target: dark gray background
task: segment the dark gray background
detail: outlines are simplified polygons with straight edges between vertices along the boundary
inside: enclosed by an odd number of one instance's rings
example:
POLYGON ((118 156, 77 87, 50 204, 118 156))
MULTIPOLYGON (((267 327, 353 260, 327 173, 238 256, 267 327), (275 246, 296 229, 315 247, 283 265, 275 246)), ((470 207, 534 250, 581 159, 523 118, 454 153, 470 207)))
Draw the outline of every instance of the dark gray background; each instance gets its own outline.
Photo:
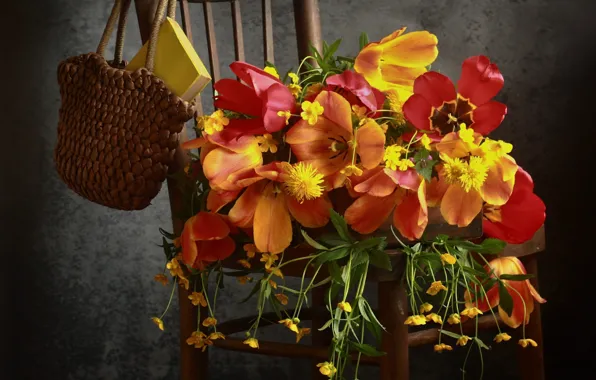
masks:
MULTIPOLYGON (((0 156, 1 253, 0 274, 0 379, 176 379, 177 375, 177 308, 165 317, 166 333, 159 332, 148 318, 164 308, 169 291, 151 280, 163 265, 157 227, 170 227, 166 189, 161 192, 151 207, 139 212, 118 212, 90 203, 74 194, 57 178, 51 158, 56 136, 59 95, 56 80, 56 66, 63 58, 94 50, 109 12, 110 1, 86 0, 15 1, 2 10, 0 57, 0 125, 2 129, 0 156)), ((547 203, 547 250, 540 263, 542 295, 549 300, 543 307, 546 362, 549 379, 558 379, 590 364, 587 354, 593 350, 592 332, 582 324, 591 322, 589 301, 594 287, 586 279, 593 266, 588 260, 593 253, 588 215, 593 211, 594 188, 581 182, 590 179, 594 100, 594 0, 321 0, 321 17, 324 39, 344 38, 342 54, 355 54, 359 33, 367 30, 373 41, 404 25, 413 30, 424 28, 439 36, 440 57, 433 67, 457 79, 461 62, 470 55, 485 54, 498 64, 507 82, 498 98, 509 106, 508 117, 495 135, 513 142, 515 159, 535 178, 536 191, 547 203)), ((273 358, 213 350, 211 379, 303 379, 310 370, 310 361, 273 358)), ((276 63, 284 70, 295 64, 297 57, 291 0, 273 0, 276 63)), ((461 352, 432 356, 430 346, 413 351, 412 379, 460 379, 461 352)), ((244 29, 248 62, 261 65, 262 41, 259 1, 242 1, 244 29)), ((486 355, 486 379, 515 379, 514 344, 498 346, 486 355)), ((233 59, 229 6, 214 6, 223 75, 231 74, 227 66, 233 59)), ((247 290, 231 283, 220 296, 220 320, 249 314, 252 304, 235 304, 247 290)), ((207 58, 201 5, 191 7, 198 54, 207 58)), ((125 56, 130 59, 140 44, 134 8, 126 40, 125 56)), ((366 370, 361 379, 375 379, 376 370, 366 370)), ((276 338, 278 330, 263 333, 265 338, 276 338)), ((470 379, 477 378, 477 365, 472 365, 470 379)))

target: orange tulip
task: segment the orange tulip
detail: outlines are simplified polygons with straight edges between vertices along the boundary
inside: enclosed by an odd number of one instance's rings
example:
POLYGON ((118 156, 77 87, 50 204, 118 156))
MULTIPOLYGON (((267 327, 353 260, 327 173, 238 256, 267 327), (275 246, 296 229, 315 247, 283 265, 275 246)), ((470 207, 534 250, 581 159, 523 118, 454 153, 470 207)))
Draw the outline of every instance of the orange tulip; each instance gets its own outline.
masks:
MULTIPOLYGON (((466 307, 476 307, 485 312, 499 305, 499 314, 504 323, 513 328, 517 328, 523 323, 527 324, 534 309, 534 300, 540 303, 544 303, 547 301, 542 298, 532 285, 529 280, 516 281, 503 279, 502 281, 513 301, 513 306, 511 315, 507 315, 500 305, 499 284, 497 283, 484 293, 479 289, 472 289, 479 294, 473 295, 466 291, 464 296, 466 300, 466 307)), ((491 278, 498 278, 499 276, 508 274, 515 275, 522 275, 527 273, 525 268, 519 259, 515 257, 499 257, 489 262, 484 268, 491 278)))

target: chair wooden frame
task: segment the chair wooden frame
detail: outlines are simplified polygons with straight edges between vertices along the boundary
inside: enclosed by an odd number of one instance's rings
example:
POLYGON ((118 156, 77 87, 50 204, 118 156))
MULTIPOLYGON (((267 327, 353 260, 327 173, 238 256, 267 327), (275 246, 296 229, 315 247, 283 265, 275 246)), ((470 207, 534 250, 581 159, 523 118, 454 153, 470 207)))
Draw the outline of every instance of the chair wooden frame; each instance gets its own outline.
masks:
MULTIPOLYGON (((409 347, 435 343, 440 335, 436 328, 410 333, 404 322, 408 315, 408 306, 406 290, 399 279, 390 276, 378 279, 378 298, 386 301, 379 304, 379 317, 387 330, 383 337, 382 348, 387 354, 378 358, 362 357, 363 364, 380 365, 380 380, 409 380, 409 347)), ((214 2, 228 2, 231 6, 235 53, 236 60, 244 60, 244 44, 239 0, 179 0, 184 31, 192 42, 189 3, 202 3, 205 22, 212 78, 215 83, 220 77, 219 66, 212 8, 214 2)), ((179 294, 180 316, 180 380, 207 380, 208 350, 204 352, 186 344, 186 339, 197 327, 197 308, 188 300, 188 292, 181 288, 179 294)), ((312 346, 271 342, 260 342, 260 350, 254 350, 243 344, 241 339, 216 340, 216 346, 225 349, 274 356, 311 358, 317 362, 327 359, 327 350, 331 337, 327 331, 321 332, 313 328, 312 346)), ((318 0, 293 0, 299 57, 309 56, 309 42, 320 49, 322 43, 319 16, 318 0)), ((520 377, 525 380, 544 380, 544 374, 540 309, 538 304, 526 329, 527 335, 538 342, 539 347, 535 349, 518 349, 520 377)), ((545 250, 544 228, 536 233, 533 239, 523 245, 508 245, 505 255, 520 257, 524 262, 529 273, 535 275, 531 282, 538 287, 536 253, 545 250)), ((148 39, 158 0, 134 0, 143 43, 148 39)), ((274 62, 271 0, 262 0, 263 24, 264 61, 274 62)), ((246 330, 252 317, 248 317, 222 323, 218 327, 225 335, 246 330)), ((302 320, 312 320, 314 327, 322 325, 326 318, 325 311, 314 307, 301 314, 302 320)), ((167 179, 172 214, 175 215, 181 204, 181 196, 172 179, 167 179)), ((189 158, 181 151, 177 151, 176 164, 170 168, 174 172, 185 166, 189 158)), ((492 317, 486 316, 479 319, 479 328, 492 329, 497 324, 492 317)), ((311 297, 313 305, 322 305, 325 290, 317 288, 311 297)), ((183 225, 183 221, 173 219, 174 232, 180 235, 183 225)), ((312 379, 325 379, 318 372, 313 366, 312 379)), ((197 102, 197 113, 202 114, 200 97, 197 102)), ((186 139, 185 133, 180 133, 181 142, 186 139)))

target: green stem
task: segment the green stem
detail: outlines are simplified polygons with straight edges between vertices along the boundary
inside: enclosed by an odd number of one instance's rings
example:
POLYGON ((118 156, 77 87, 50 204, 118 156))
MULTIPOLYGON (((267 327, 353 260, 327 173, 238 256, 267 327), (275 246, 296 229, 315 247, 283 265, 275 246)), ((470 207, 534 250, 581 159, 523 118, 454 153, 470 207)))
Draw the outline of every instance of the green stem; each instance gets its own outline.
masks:
POLYGON ((177 283, 175 280, 173 283, 172 289, 167 306, 162 314, 159 318, 162 319, 165 314, 166 314, 171 304, 176 287, 177 283))

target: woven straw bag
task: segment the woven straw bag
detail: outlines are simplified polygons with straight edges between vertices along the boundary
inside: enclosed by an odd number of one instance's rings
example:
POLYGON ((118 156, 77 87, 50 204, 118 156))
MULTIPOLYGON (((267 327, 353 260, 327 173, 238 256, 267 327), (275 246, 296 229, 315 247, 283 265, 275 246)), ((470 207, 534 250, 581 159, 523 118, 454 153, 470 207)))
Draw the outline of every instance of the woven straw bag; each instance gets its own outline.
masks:
POLYGON ((123 69, 125 64, 122 60, 124 33, 130 0, 116 0, 96 53, 90 53, 69 58, 59 64, 58 72, 61 100, 61 107, 59 112, 58 135, 54 155, 57 171, 64 182, 75 192, 91 201, 112 208, 124 210, 139 210, 145 208, 158 193, 172 163, 178 144, 178 136, 187 121, 195 115, 193 105, 184 101, 167 89, 163 81, 152 74, 157 38, 161 23, 168 7, 168 16, 174 17, 176 4, 174 0, 161 0, 157 9, 147 53, 145 68, 130 72, 123 69), (104 52, 117 18, 118 26, 114 61, 108 62, 104 58, 104 52))

